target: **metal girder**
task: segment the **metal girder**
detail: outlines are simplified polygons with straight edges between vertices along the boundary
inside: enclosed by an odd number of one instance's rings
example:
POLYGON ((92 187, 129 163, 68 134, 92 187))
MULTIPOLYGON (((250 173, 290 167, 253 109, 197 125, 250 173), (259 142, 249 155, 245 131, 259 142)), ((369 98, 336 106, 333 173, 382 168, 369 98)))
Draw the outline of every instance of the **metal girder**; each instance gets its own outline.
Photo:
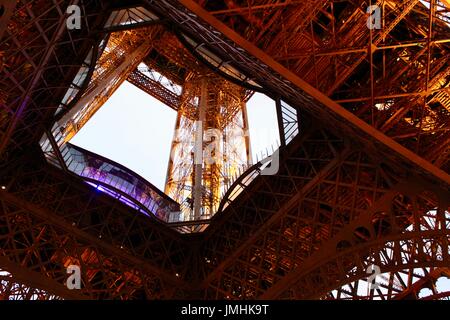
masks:
MULTIPOLYGON (((341 127, 344 123, 346 128, 342 128, 342 132, 349 132, 349 127, 352 133, 368 143, 374 146, 377 152, 383 152, 388 156, 394 154, 401 158, 402 162, 406 162, 410 163, 421 171, 426 175, 431 175, 439 179, 446 185, 450 185, 450 175, 430 163, 385 135, 353 114, 345 109, 282 65, 277 62, 270 56, 260 49, 239 35, 217 19, 192 0, 181 0, 180 3, 192 12, 208 25, 207 27, 191 20, 193 25, 188 26, 195 30, 202 29, 204 33, 212 32, 211 27, 221 32, 217 34, 212 34, 208 35, 218 42, 230 41, 246 51, 246 53, 256 58, 265 66, 269 68, 273 71, 273 75, 265 81, 269 87, 279 92, 281 96, 285 96, 286 92, 283 92, 283 86, 290 85, 286 90, 298 98, 296 104, 294 99, 286 99, 294 106, 306 109, 320 118, 336 127, 341 127), (275 87, 275 83, 281 83, 281 86, 275 87), (297 92, 293 93, 292 88, 296 88, 297 92), (275 74, 279 76, 274 80, 275 74), (268 80, 272 82, 267 83, 268 80)), ((247 55, 243 52, 239 53, 243 56, 247 55)), ((254 68, 254 72, 258 72, 258 68, 254 68)), ((225 45, 221 47, 217 47, 218 50, 222 49, 225 45)), ((232 46, 232 45, 226 42, 226 46, 232 46)), ((236 56, 235 61, 240 61, 236 56)))
POLYGON ((28 288, 29 287, 42 289, 63 298, 71 300, 85 300, 89 297, 81 294, 75 290, 70 290, 61 283, 56 282, 51 278, 47 277, 42 274, 23 267, 21 265, 11 261, 6 257, 0 256, 0 267, 5 270, 12 274, 12 278, 16 281, 26 284, 28 288))
MULTIPOLYGON (((408 213, 417 220, 408 222, 408 231, 404 231, 404 227, 400 222, 399 212, 395 212, 394 206, 389 204, 400 194, 406 194, 413 199, 423 190, 432 191, 434 186, 423 185, 423 181, 415 181, 411 181, 395 186, 370 207, 368 214, 362 214, 322 245, 321 249, 317 251, 306 260, 294 271, 287 275, 273 287, 264 293, 262 298, 275 299, 291 288, 296 287, 295 283, 305 276, 309 277, 327 263, 333 264, 329 261, 340 260, 335 264, 342 263, 343 255, 351 258, 353 252, 358 252, 356 256, 364 262, 359 262, 348 261, 348 266, 338 266, 335 271, 347 274, 354 266, 360 268, 357 272, 366 272, 367 267, 372 263, 381 267, 381 271, 385 272, 390 269, 401 270, 408 267, 414 267, 414 262, 418 268, 423 265, 434 267, 443 267, 448 266, 448 254, 443 250, 441 260, 432 252, 422 252, 426 242, 422 238, 429 237, 438 243, 447 243, 450 232, 445 225, 437 224, 427 227, 432 230, 422 230, 425 222, 421 220, 430 210, 435 210, 431 205, 423 211, 415 212, 420 210, 417 206, 408 213), (408 238, 418 242, 418 252, 405 250, 409 254, 409 258, 400 258, 398 253, 391 258, 396 261, 382 261, 380 247, 392 241, 396 242, 407 241, 408 238), (373 216, 380 212, 386 213, 383 218, 387 225, 379 230, 374 229, 373 216), (358 239, 357 230, 369 230, 368 238, 358 239), (351 248, 338 246, 345 241, 351 244, 351 248), (367 259, 366 255, 380 256, 367 259)), ((330 290, 329 288, 319 288, 316 283, 316 293, 312 295, 311 290, 305 291, 299 288, 294 289, 301 297, 318 298, 330 290)), ((441 214, 445 216, 449 203, 445 202, 448 195, 442 194, 433 205, 441 205, 436 209, 436 221, 441 214)), ((336 288, 336 280, 331 275, 325 281, 336 288)), ((350 283, 349 279, 344 279, 345 283, 350 283)))
POLYGON ((349 155, 349 149, 347 148, 341 151, 338 155, 323 167, 318 170, 315 176, 295 191, 290 198, 285 199, 284 203, 280 201, 277 201, 278 207, 276 211, 262 223, 257 225, 258 229, 253 232, 245 241, 233 250, 232 254, 228 255, 224 261, 219 264, 213 272, 211 272, 205 280, 205 283, 209 283, 213 279, 219 275, 223 270, 225 268, 231 264, 235 263, 236 259, 253 243, 260 237, 265 234, 272 225, 289 211, 293 209, 308 192, 312 188, 326 176, 349 155))
MULTIPOLYGON (((0 237, 2 254, 8 256, 16 261, 25 261, 23 255, 27 251, 31 257, 23 266, 31 268, 36 258, 41 260, 40 267, 41 271, 62 284, 65 276, 65 266, 69 261, 81 266, 84 284, 81 293, 93 298, 120 296, 129 298, 145 289, 148 297, 169 298, 172 294, 177 295, 189 286, 181 279, 190 277, 188 270, 177 264, 188 258, 189 254, 175 232, 167 228, 161 228, 162 224, 151 220, 104 196, 93 194, 92 188, 78 180, 57 172, 46 166, 39 168, 33 163, 34 169, 20 170, 20 176, 14 175, 14 180, 7 184, 9 189, 1 191, 2 208, 0 218, 1 233, 0 237), (31 238, 30 246, 24 251, 12 245, 22 237, 27 237, 28 231, 34 235, 43 234, 44 240, 31 238), (97 277, 99 287, 95 290, 95 283, 90 283, 93 277, 97 277), (11 225, 15 218, 17 227, 12 229, 11 225), (101 260, 101 267, 95 264, 101 260)), ((8 179, 12 177, 10 172, 2 180, 8 179)))
MULTIPOLYGON (((364 153, 353 150, 336 163, 336 158, 328 158, 322 153, 323 166, 318 179, 307 179, 309 170, 305 170, 307 160, 299 156, 315 158, 318 154, 313 147, 318 145, 319 137, 313 130, 303 142, 303 152, 298 151, 283 159, 283 166, 277 175, 271 177, 271 183, 264 186, 247 187, 243 192, 252 197, 238 197, 226 210, 229 220, 212 223, 201 255, 207 261, 203 286, 206 299, 305 298, 317 299, 338 286, 338 280, 344 285, 355 279, 363 279, 367 267, 371 264, 379 265, 382 272, 396 272, 409 268, 447 266, 449 235, 449 193, 417 177, 411 177, 406 181, 387 162, 381 163, 364 153), (420 243, 419 238, 427 238, 433 243, 421 245, 428 250, 414 263, 416 256, 409 248, 400 249, 411 239, 420 243), (391 240, 402 245, 391 249, 389 261, 383 260, 382 245, 390 246, 391 240), (289 210, 283 210, 285 204, 294 203, 289 210), (308 191, 301 192, 302 182, 304 187, 311 186, 308 191), (409 255, 407 263, 401 261, 404 255, 409 255), (424 229, 421 236, 414 232, 424 229), (439 246, 443 247, 441 251, 432 250, 439 246), (320 278, 314 278, 315 273, 320 273, 320 278), (297 281, 308 281, 300 286, 297 281), (298 184, 298 188, 293 188, 294 182, 298 184), (301 166, 306 172, 298 171, 301 166), (359 268, 355 274, 353 267, 359 268), (323 267, 328 264, 336 267, 323 267)), ((387 298, 397 297, 398 290, 387 298)), ((337 144, 337 150, 345 150, 337 144)))
MULTIPOLYGON (((89 248, 95 252, 96 259, 100 259, 105 261, 104 274, 108 273, 108 268, 124 268, 116 275, 120 279, 127 273, 136 277, 141 278, 138 282, 139 286, 145 286, 146 277, 160 278, 162 282, 164 278, 175 285, 179 288, 185 286, 173 275, 164 275, 162 270, 150 265, 147 261, 140 259, 125 251, 122 246, 118 246, 107 242, 104 237, 97 237, 84 232, 58 217, 52 213, 31 204, 25 203, 23 199, 16 198, 16 197, 3 191, 0 195, 4 206, 15 206, 24 210, 29 214, 36 216, 35 226, 38 227, 37 221, 45 221, 45 225, 61 230, 60 236, 76 238, 79 243, 76 247, 68 245, 59 249, 65 251, 66 257, 55 250, 54 255, 50 261, 42 261, 41 263, 48 266, 51 271, 47 271, 54 279, 64 280, 64 278, 56 278, 56 275, 64 275, 66 271, 64 267, 68 258, 73 259, 81 264, 83 278, 85 287, 77 294, 71 294, 59 287, 49 287, 53 280, 47 281, 47 286, 40 286, 38 282, 28 282, 32 286, 37 285, 38 288, 48 290, 53 293, 65 298, 80 298, 84 295, 93 298, 100 298, 95 296, 95 289, 89 286, 89 272, 98 272, 95 265, 90 265, 89 261, 83 259, 83 248, 87 243, 89 248), (140 271, 134 270, 134 266, 139 266, 140 271), (54 261, 55 258, 63 259, 60 261, 54 261), (114 262, 110 261, 111 258, 118 261, 114 262), (124 262, 117 264, 121 260, 124 262)), ((116 294, 121 294, 117 289, 105 287, 104 289, 105 299, 109 294, 111 299, 116 294)), ((9 256, 15 259, 21 256, 20 249, 18 252, 10 251, 4 246, 1 251, 5 250, 9 256)), ((14 265, 4 264, 5 269, 9 271, 15 276, 18 270, 9 270, 14 265)), ((40 251, 37 238, 32 245, 34 250, 40 251)), ((58 240, 51 238, 46 240, 53 244, 58 240)), ((155 292, 158 295, 171 293, 155 292)), ((130 282, 130 289, 136 284, 130 282)), ((103 279, 106 283, 112 279, 103 279)), ((62 245, 67 240, 60 240, 62 245)), ((39 279, 45 284, 45 279, 39 279)), ((22 276, 19 272, 18 279, 22 276)), ((46 253, 40 253, 45 257, 46 253)), ((51 236, 56 236, 53 232, 51 236)), ((62 287, 65 282, 61 282, 62 287)), ((129 294, 133 294, 132 290, 129 294)))
MULTIPOLYGON (((2 118, 0 138, 3 157, 19 150, 23 150, 24 145, 34 142, 39 139, 45 129, 45 123, 52 116, 70 85, 69 79, 74 78, 90 49, 97 43, 100 36, 94 36, 93 31, 104 17, 105 12, 97 12, 84 19, 85 27, 70 34, 66 27, 66 8, 72 1, 47 2, 43 5, 35 6, 36 2, 22 1, 17 3, 16 11, 11 19, 7 32, 0 43, 0 51, 4 58, 4 66, 0 71, 2 75, 2 81, 0 89, 0 99, 8 109, 7 118, 2 118), (54 97, 59 97, 59 101, 54 97), (40 104, 45 104, 45 108, 40 104)), ((89 11, 100 4, 91 2, 85 5, 85 9, 89 11)))
POLYGON ((175 94, 156 81, 155 81, 143 73, 138 70, 135 70, 129 74, 127 80, 128 81, 137 87, 165 104, 177 112, 180 107, 181 103, 180 97, 175 94))
POLYGON ((67 141, 75 135, 100 108, 106 101, 119 87, 126 79, 129 73, 132 72, 150 51, 153 45, 151 39, 154 34, 159 32, 157 28, 137 30, 133 35, 125 33, 116 33, 109 38, 110 47, 110 51, 103 54, 100 58, 96 66, 97 73, 95 78, 91 80, 87 88, 79 99, 57 121, 57 131, 60 127, 64 127, 67 141), (129 41, 131 37, 135 41, 129 41))
MULTIPOLYGON (((337 3, 318 0, 301 3, 292 3, 288 10, 282 6, 270 8, 269 2, 265 10, 253 10, 266 2, 247 3, 247 11, 215 15, 222 22, 304 80, 335 100, 346 101, 344 107, 366 122, 448 173, 450 169, 450 159, 446 152, 438 160, 439 145, 446 145, 450 138, 445 129, 450 121, 447 102, 434 99, 434 90, 442 91, 450 85, 443 71, 445 67, 441 62, 446 61, 450 50, 448 45, 449 37, 448 15, 445 11, 442 3, 431 1, 373 1, 380 9, 380 26, 373 29, 367 27, 367 1, 345 1, 337 3), (419 92, 420 98, 408 99, 404 92, 419 92), (402 135, 405 130, 410 134, 406 137, 402 135), (358 100, 366 95, 370 99, 358 100)), ((234 2, 216 1, 204 1, 200 4, 212 13, 227 7, 232 10, 235 6, 234 2)))
MULTIPOLYGON (((36 65, 34 73, 32 78, 25 92, 21 97, 18 103, 19 107, 15 112, 10 123, 0 141, 0 154, 2 154, 8 143, 16 127, 17 123, 22 116, 25 109, 28 103, 33 90, 34 90, 39 83, 41 77, 49 61, 52 57, 57 44, 63 34, 66 30, 66 19, 65 15, 60 15, 57 25, 56 30, 50 42, 46 48, 42 58, 39 63, 39 65, 36 65)), ((76 0, 72 2, 75 5, 79 2, 76 0)))
MULTIPOLYGON (((184 297, 191 297, 203 291, 203 298, 255 298, 265 293, 274 283, 279 283, 277 292, 290 291, 295 282, 283 280, 290 270, 294 275, 303 274, 309 254, 315 262, 314 253, 328 253, 327 243, 338 245, 341 239, 331 237, 345 229, 352 230, 360 219, 370 219, 371 215, 364 212, 385 210, 375 203, 387 203, 381 195, 402 192, 402 188, 389 189, 396 184, 400 170, 385 160, 377 164, 361 151, 346 151, 350 144, 318 127, 317 123, 310 123, 309 128, 286 147, 280 156, 280 169, 277 175, 264 178, 260 176, 251 184, 212 221, 211 228, 201 237, 189 240, 174 233, 161 241, 147 243, 148 247, 157 250, 162 247, 175 249, 174 257, 180 267, 172 270, 167 281, 176 281, 177 274, 188 282, 184 297), (177 249, 173 242, 176 238, 192 245, 177 249), (175 252, 184 251, 182 256, 175 252), (236 283, 230 287, 230 281, 236 283)), ((164 273, 163 268, 172 267, 171 253, 161 253, 168 261, 146 253, 141 261, 125 257, 130 252, 142 252, 142 248, 132 235, 146 227, 138 227, 137 221, 144 221, 149 218, 135 215, 133 223, 119 222, 118 217, 127 220, 132 210, 125 210, 117 204, 112 207, 114 201, 101 197, 105 204, 97 203, 90 189, 61 174, 46 172, 50 167, 39 173, 31 169, 13 170, 6 174, 8 191, 3 191, 1 197, 9 206, 3 206, 6 217, 17 217, 19 212, 32 212, 45 221, 46 229, 64 228, 64 234, 78 238, 82 235, 89 247, 100 246, 98 253, 106 254, 102 261, 124 258, 141 267, 150 261, 160 261, 156 269, 143 267, 147 275, 164 273), (42 217, 44 211, 37 206, 57 210, 58 216, 49 211, 42 217), (109 211, 108 215, 92 219, 104 209, 109 211), (105 243, 114 243, 109 254, 105 250, 105 243), (125 228, 130 236, 128 241, 122 241, 125 228), (79 191, 92 200, 86 201, 79 197, 79 191), (124 244, 125 254, 117 248, 117 244, 124 244), (13 201, 11 193, 20 200, 13 201), (113 214, 115 210, 120 210, 119 216, 113 214), (95 237, 101 231, 102 239, 95 237), (27 205, 24 198, 33 203, 27 205), (12 209, 12 204, 21 210, 12 209), (79 216, 78 210, 85 211, 79 216), (69 221, 75 221, 74 227, 69 221)), ((139 297, 132 293, 117 293, 112 286, 102 296, 90 293, 94 288, 87 287, 85 292, 95 298, 119 294, 123 298, 139 297)), ((427 190, 436 190, 441 200, 449 197, 437 187, 430 187, 424 182, 419 180, 418 185, 427 190)), ((425 208, 419 203, 415 214, 410 216, 420 216, 437 203, 433 200, 425 208)), ((315 293, 309 285, 307 289, 294 291, 307 293, 317 297, 327 291, 326 287, 315 293)), ((396 209, 396 225, 407 223, 407 217, 396 209)), ((170 233, 165 225, 159 223, 156 227, 163 234, 170 233)), ((177 294, 164 289, 158 293, 167 297, 177 294)), ((406 183, 409 187, 407 195, 417 193, 411 183, 406 183)), ((46 243, 61 243, 57 238, 47 239, 46 243)), ((396 231, 395 239, 409 239, 396 231)), ((27 228, 15 231, 14 240, 27 228)), ((76 244, 77 251, 85 251, 83 244, 76 244)), ((93 269, 87 261, 81 265, 88 270, 93 269)), ((36 238, 32 252, 41 246, 36 238)), ((42 224, 36 220, 32 225, 39 229, 42 224)), ((439 239, 438 232, 426 234, 439 239)), ((125 271, 127 263, 118 263, 125 271)), ((353 277, 362 278, 362 270, 353 277)), ((140 283, 134 290, 141 291, 140 283)), ((348 278, 341 275, 342 282, 348 278)), ((0 226, 6 225, 0 221, 0 226)))
MULTIPOLYGON (((119 298, 124 299, 201 297, 210 299, 275 298, 377 298, 394 299, 409 296, 436 274, 434 267, 449 267, 449 175, 392 140, 357 116, 366 114, 363 108, 353 114, 320 92, 318 72, 323 54, 317 50, 320 43, 317 35, 327 28, 317 16, 318 12, 333 21, 332 6, 328 1, 278 3, 260 2, 246 13, 238 0, 228 2, 228 8, 207 12, 191 0, 138 2, 178 27, 178 31, 195 39, 195 48, 205 48, 248 76, 265 90, 296 107, 297 125, 301 133, 280 149, 280 170, 273 176, 256 175, 252 183, 244 184, 239 178, 227 193, 218 213, 204 233, 191 237, 174 232, 165 224, 144 216, 115 200, 99 194, 83 182, 46 165, 34 156, 18 161, 23 165, 13 168, 14 161, 2 168, 1 184, 7 189, 0 192, 0 261, 11 274, 12 281, 31 276, 28 286, 37 286, 63 297, 74 298, 62 286, 67 263, 81 263, 85 288, 79 293, 91 298, 119 298), (290 54, 278 56, 268 49, 286 41, 296 41, 311 39, 313 62, 303 80, 298 75, 304 66, 302 61, 279 63, 290 54), (362 297, 356 291, 359 282, 367 276, 366 266, 375 263, 401 283, 383 284, 380 290, 362 297), (287 36, 283 29, 276 42, 269 31, 283 15, 281 9, 290 8, 289 22, 305 16, 300 26, 290 25, 300 31, 287 36), (400 273, 413 274, 418 267, 430 271, 430 276, 399 278, 400 273), (243 21, 255 29, 247 39, 237 33, 247 28, 243 21), (212 16, 231 17, 227 26, 212 16), (243 18, 240 23, 231 16, 236 13, 243 18), (256 12, 269 13, 262 19, 256 12)), ((411 25, 412 19, 406 17, 417 1, 401 2, 404 11, 401 18, 395 18, 384 32, 387 38, 395 26, 404 24, 426 38, 414 42, 418 47, 427 45, 425 49, 409 53, 407 67, 395 65, 389 78, 395 83, 416 63, 422 63, 427 68, 425 90, 444 106, 446 98, 439 84, 445 76, 446 58, 434 59, 431 47, 442 48, 448 40, 432 38, 431 27, 425 30, 411 25)), ((36 90, 47 90, 52 73, 39 72, 40 60, 33 61, 18 39, 10 39, 29 63, 30 73, 18 63, 4 72, 9 84, 7 96, 23 97, 34 82, 36 90)), ((43 94, 22 109, 24 116, 17 117, 18 130, 7 129, 7 143, 18 148, 23 138, 11 140, 12 135, 36 131, 53 115, 56 103, 44 114, 35 114, 46 100, 43 94)), ((406 94, 357 88, 341 99, 347 103, 360 103, 362 99, 390 99, 414 97, 406 94)), ((48 60, 43 67, 56 70, 55 80, 63 73, 62 52, 51 51, 57 58, 48 60)), ((342 52, 336 46, 329 52, 341 56, 368 52, 350 42, 342 52)), ((166 49, 165 53, 189 69, 184 50, 166 49)), ((47 34, 42 34, 38 17, 31 15, 44 48, 51 48, 52 43, 47 34)), ((384 53, 390 50, 408 50, 412 46, 404 41, 394 45, 381 41, 384 53)), ((8 99, 7 120, 20 109, 8 99)), ((400 104, 395 117, 410 110, 406 104, 400 104)), ((409 92, 424 92, 421 83, 416 87, 408 85, 409 92)), ((85 44, 96 29, 77 39, 85 44)), ((406 136, 412 133, 400 126, 396 134, 406 136)), ((361 15, 361 9, 350 7, 349 14, 361 15)), ((433 292, 431 298, 445 297, 446 293, 433 292)), ((125 28, 118 23, 105 31, 125 28)), ((150 85, 146 83, 147 92, 158 95, 150 85)), ((343 30, 351 26, 350 19, 342 24, 343 30)), ((357 28, 347 38, 361 33, 357 28)), ((71 46, 77 43, 64 38, 71 46)), ((75 56, 68 50, 67 59, 75 56)), ((65 80, 61 92, 68 87, 65 80)))

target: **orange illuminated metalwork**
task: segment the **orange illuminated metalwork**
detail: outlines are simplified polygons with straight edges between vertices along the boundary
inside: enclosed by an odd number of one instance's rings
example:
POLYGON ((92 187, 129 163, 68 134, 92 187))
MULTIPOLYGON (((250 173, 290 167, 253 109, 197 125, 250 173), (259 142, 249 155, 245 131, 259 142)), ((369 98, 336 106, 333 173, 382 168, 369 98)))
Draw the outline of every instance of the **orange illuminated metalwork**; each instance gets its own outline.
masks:
MULTIPOLYGON (((67 31, 64 11, 71 1, 17 0, 7 10, 1 22, 0 45, 0 297, 4 299, 269 299, 449 299, 450 291, 437 285, 449 277, 450 209, 450 35, 449 0, 340 1, 216 0, 119 1, 98 1, 82 4, 84 15, 81 30, 67 31), (84 176, 70 171, 67 140, 80 129, 125 79, 179 112, 166 190, 180 205, 182 221, 162 220, 149 209, 150 215, 138 210, 155 190, 127 169, 80 149, 74 154, 87 172, 84 176), (228 127, 246 131, 245 103, 254 91, 261 91, 276 101, 280 138, 279 169, 274 175, 262 175, 264 163, 249 164, 247 136, 241 134, 238 151, 218 148, 215 156, 224 155, 216 163, 206 163, 205 152, 211 129, 218 129, 224 140, 228 140, 228 127), (80 264, 84 287, 74 293, 64 286, 67 265, 80 264), (99 191, 86 181, 103 175, 121 182, 116 187, 102 185, 111 193, 99 191), (377 27, 369 27, 368 18, 379 19, 377 27), (368 13, 369 4, 377 6, 377 12, 368 13)), ((178 204, 158 194, 166 203, 178 204)))

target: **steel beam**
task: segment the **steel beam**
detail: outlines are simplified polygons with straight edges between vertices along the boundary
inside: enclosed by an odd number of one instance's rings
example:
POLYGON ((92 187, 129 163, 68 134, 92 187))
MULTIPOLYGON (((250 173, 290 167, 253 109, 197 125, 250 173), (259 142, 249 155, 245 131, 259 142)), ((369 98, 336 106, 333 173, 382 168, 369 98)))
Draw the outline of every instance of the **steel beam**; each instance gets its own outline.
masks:
POLYGON ((216 30, 220 31, 220 34, 233 42, 254 57, 269 67, 275 72, 279 74, 285 79, 290 82, 303 92, 313 99, 316 108, 324 108, 340 119, 344 123, 348 123, 357 130, 360 135, 370 137, 372 141, 377 141, 387 149, 386 152, 392 152, 400 156, 403 160, 421 168, 427 173, 442 181, 448 186, 450 186, 450 175, 401 145, 364 121, 345 109, 337 103, 299 77, 291 71, 277 62, 269 55, 242 37, 208 12, 192 0, 180 0, 180 3, 216 30))

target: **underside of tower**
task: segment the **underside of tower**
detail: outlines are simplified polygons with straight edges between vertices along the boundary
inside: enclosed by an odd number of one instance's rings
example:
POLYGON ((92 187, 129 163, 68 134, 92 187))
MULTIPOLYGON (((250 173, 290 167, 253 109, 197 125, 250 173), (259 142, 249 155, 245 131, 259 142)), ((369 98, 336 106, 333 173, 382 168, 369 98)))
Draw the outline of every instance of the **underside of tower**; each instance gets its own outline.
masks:
POLYGON ((450 3, 446 0, 395 0, 391 1, 191 0, 83 0, 13 0, 0 3, 0 299, 368 299, 449 299, 450 287, 450 258, 450 3), (164 191, 122 164, 71 144, 71 139, 85 126, 126 80, 177 112, 175 128, 167 128, 173 136, 164 191), (259 159, 252 159, 247 103, 255 93, 263 93, 275 101, 280 144, 259 159), (80 276, 78 286, 67 279, 70 269, 80 276))

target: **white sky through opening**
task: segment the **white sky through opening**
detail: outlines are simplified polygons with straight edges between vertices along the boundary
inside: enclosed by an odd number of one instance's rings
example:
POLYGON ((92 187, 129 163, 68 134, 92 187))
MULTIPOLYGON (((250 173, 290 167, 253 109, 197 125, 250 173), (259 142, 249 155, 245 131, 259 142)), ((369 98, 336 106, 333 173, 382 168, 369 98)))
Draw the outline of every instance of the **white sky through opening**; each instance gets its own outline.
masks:
MULTIPOLYGON (((137 173, 160 189, 164 191, 171 144, 173 136, 176 117, 176 112, 158 100, 149 95, 128 82, 124 82, 109 99, 74 137, 70 142, 73 144, 119 163, 137 173)), ((256 162, 256 153, 261 160, 261 151, 265 154, 278 146, 279 140, 275 104, 273 100, 262 94, 256 93, 247 104, 253 162, 256 162)))

